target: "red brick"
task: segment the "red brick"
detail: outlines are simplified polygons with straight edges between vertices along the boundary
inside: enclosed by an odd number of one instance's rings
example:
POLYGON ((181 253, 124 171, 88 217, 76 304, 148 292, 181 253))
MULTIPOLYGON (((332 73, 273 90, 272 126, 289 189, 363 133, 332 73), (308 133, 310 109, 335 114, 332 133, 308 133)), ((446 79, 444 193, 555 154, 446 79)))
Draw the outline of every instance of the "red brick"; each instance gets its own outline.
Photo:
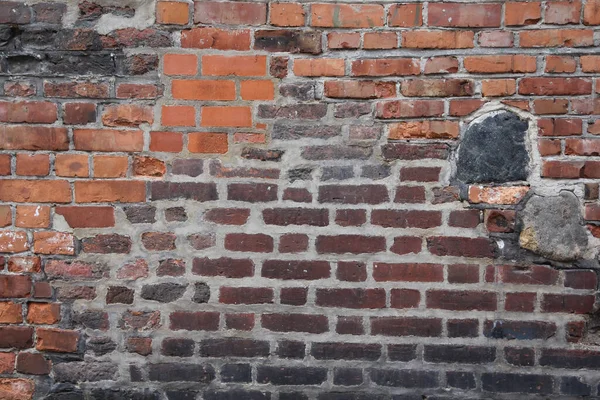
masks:
POLYGON ((120 126, 133 127, 137 127, 142 124, 152 124, 153 120, 153 112, 151 107, 141 106, 135 105, 124 104, 120 105, 105 106, 102 116, 102 122, 105 126, 116 127, 120 126))
POLYGON ((435 31, 418 30, 414 31, 402 31, 402 47, 407 48, 430 49, 457 49, 470 48, 474 47, 474 32, 470 31, 435 31))
POLYGON ((580 20, 582 4, 580 0, 572 0, 568 1, 559 1, 547 3, 544 14, 544 23, 549 24, 563 25, 568 24, 579 24, 580 20))
POLYGON ((163 91, 162 86, 153 84, 144 84, 126 83, 122 83, 117 86, 116 91, 116 97, 120 99, 155 99, 162 95, 163 91))
POLYGON ((512 47, 514 43, 514 37, 513 32, 505 31, 482 31, 479 35, 479 43, 481 47, 495 48, 508 47, 512 47))
POLYGON ((385 19, 383 6, 378 4, 311 4, 311 25, 317 27, 352 28, 371 28, 384 25, 385 19))
POLYGON ((32 206, 18 205, 16 211, 15 226, 27 228, 46 228, 50 226, 50 206, 32 206))
POLYGON ((61 206, 55 208, 55 213, 64 217, 68 225, 72 228, 98 228, 111 227, 115 225, 114 211, 113 207, 102 207, 70 206, 61 206))
POLYGON ((301 3, 270 3, 270 10, 269 14, 270 24, 276 26, 290 27, 293 26, 303 26, 305 22, 305 12, 301 3))
POLYGON ((84 125, 90 123, 96 122, 96 105, 92 103, 65 103, 64 106, 64 111, 63 122, 68 125, 84 125))
POLYGON ((135 156, 133 162, 133 172, 135 176, 156 177, 162 177, 166 172, 166 166, 164 162, 156 158, 150 157, 135 156))
POLYGON ((240 82, 240 95, 243 100, 274 100, 274 83, 269 80, 246 80, 240 82))
POLYGON ((74 236, 70 233, 50 231, 45 231, 43 232, 34 232, 34 243, 33 252, 41 254, 75 255, 75 247, 74 236))
POLYGON ((326 97, 337 98, 373 99, 376 98, 395 97, 396 93, 396 87, 394 82, 367 81, 341 80, 337 80, 333 81, 326 81, 324 88, 326 97))
POLYGON ((23 273, 36 273, 41 271, 41 262, 40 257, 34 256, 14 256, 9 258, 8 265, 8 269, 10 272, 23 273))
POLYGON ((429 121, 420 121, 402 122, 389 125, 388 140, 414 139, 418 138, 439 139, 453 139, 458 138, 459 130, 459 124, 455 121, 442 121, 433 120, 429 121))
POLYGON ((357 76, 395 76, 418 75, 420 72, 420 67, 418 59, 406 58, 387 58, 385 59, 366 59, 356 60, 352 62, 352 75, 357 76))
POLYGON ((21 252, 25 251, 29 249, 28 239, 26 233, 22 231, 5 231, 0 231, 0 252, 15 253, 21 252))
POLYGON ((79 154, 57 154, 55 157, 55 161, 54 166, 56 175, 66 177, 88 177, 89 173, 88 156, 79 154))
POLYGON ((135 152, 143 150, 143 132, 138 130, 120 130, 98 129, 75 129, 73 133, 74 137, 75 150, 94 151, 119 152, 135 152))
POLYGON ((517 293, 506 293, 505 298, 505 311, 522 312, 533 312, 535 308, 536 293, 526 293, 521 292, 517 293))
POLYGON ((528 25, 535 24, 541 20, 541 2, 507 2, 505 5, 505 11, 504 18, 506 26, 528 25))
POLYGON ((432 57, 426 60, 424 70, 424 74, 441 74, 454 73, 458 71, 458 59, 455 57, 432 57))
POLYGON ((0 380, 0 398, 8 400, 28 400, 32 399, 34 394, 35 388, 35 384, 33 380, 27 379, 5 378, 0 380))
POLYGON ((393 49, 398 47, 398 35, 394 32, 365 32, 363 40, 363 49, 393 49))
POLYGON ((75 187, 75 199, 77 203, 112 202, 144 202, 146 198, 145 183, 142 181, 76 181, 74 185, 75 187))
POLYGON ((201 108, 201 125, 204 127, 252 127, 252 121, 251 108, 244 106, 223 106, 225 107, 217 106, 206 106, 201 108))
POLYGON ((111 178, 124 177, 127 175, 128 167, 128 157, 124 156, 114 156, 94 155, 93 159, 94 175, 95 178, 111 178))
POLYGON ((69 182, 65 180, 40 181, 12 179, 13 180, 0 180, 0 201, 13 202, 53 203, 67 203, 71 201, 71 188, 69 182))
POLYGON ((564 286, 575 289, 582 289, 595 290, 597 287, 597 276, 595 272, 591 270, 570 270, 565 272, 564 286))
POLYGON ((402 27, 404 28, 422 26, 422 4, 416 3, 411 4, 392 4, 388 11, 388 26, 393 27, 402 27))
POLYGON ((55 83, 44 81, 44 95, 47 97, 76 98, 96 98, 101 99, 109 97, 109 88, 108 84, 104 83, 80 82, 67 82, 55 83))
MULTIPOLYGON (((15 353, 0 352, 0 374, 12 374, 14 370, 15 366, 15 353)), ((0 389, 0 393, 2 393, 2 389, 0 389)), ((2 307, 0 304, 0 308, 2 307)), ((21 321, 16 321, 19 322, 21 321)), ((12 322, 7 322, 10 323, 12 322)))
POLYGON ((595 295, 558 294, 544 294, 541 303, 541 311, 547 313, 563 313, 586 314, 592 312, 594 307, 595 295))
POLYGON ((429 264, 423 263, 409 264, 405 263, 399 264, 379 263, 375 263, 373 269, 373 277, 377 282, 394 281, 417 282, 442 282, 444 279, 444 267, 440 264, 429 264))
POLYGON ((51 368, 51 362, 45 359, 43 355, 38 353, 32 353, 22 352, 18 354, 16 364, 16 368, 18 372, 26 374, 37 375, 49 375, 51 368))
POLYGON ((577 63, 574 57, 568 56, 561 56, 548 55, 546 58, 545 72, 554 73, 571 73, 575 72, 577 67, 577 63))
POLYGON ((461 311, 475 310, 484 311, 495 311, 497 307, 496 293, 492 292, 478 291, 462 291, 440 290, 428 290, 426 294, 426 300, 427 308, 461 311))
POLYGON ((189 20, 189 6, 187 2, 180 2, 162 1, 158 1, 156 7, 156 22, 160 24, 167 24, 184 25, 188 24, 189 20))
POLYGON ((37 328, 36 333, 37 334, 36 349, 40 351, 49 351, 67 353, 75 353, 77 350, 79 342, 79 332, 71 330, 55 329, 37 328))
MULTIPOLYGON (((9 302, 0 302, 0 324, 17 324, 23 322, 22 313, 22 305, 17 303, 9 302)), ((0 370, 2 370, 3 363, 0 358, 0 370)), ((0 356, 4 354, 6 353, 0 353, 0 356)))
POLYGON ((18 153, 16 157, 16 171, 17 175, 28 176, 45 176, 49 174, 50 164, 49 155, 45 154, 34 154, 18 153))
POLYGON ((181 42, 181 47, 186 48, 212 49, 223 50, 249 50, 251 39, 249 30, 228 30, 209 27, 198 27, 182 31, 181 42))
POLYGON ((330 32, 327 36, 328 45, 329 49, 359 49, 360 45, 361 38, 359 33, 334 32, 330 32))
POLYGON ((163 71, 165 75, 196 75, 198 71, 198 59, 196 55, 192 54, 165 54, 163 58, 163 71))
POLYGON ((11 175, 11 160, 12 158, 10 154, 0 154, 0 176, 4 176, 11 175))
POLYGON ((56 150, 54 151, 68 150, 69 146, 69 140, 66 128, 42 127, 36 127, 17 125, 4 125, 0 127, 0 150, 29 150, 33 151, 40 150, 56 150))
POLYGON ((194 23, 213 24, 240 25, 262 25, 266 23, 267 9, 266 3, 259 3, 235 1, 216 2, 216 1, 195 2, 194 15, 194 23))
POLYGON ((444 112, 444 102, 436 100, 397 100, 393 101, 381 102, 377 103, 377 117, 386 119, 407 118, 434 117, 442 116, 444 112))
POLYGON ((183 148, 183 134, 179 132, 158 131, 150 132, 150 151, 155 152, 170 152, 174 153, 181 152, 183 148))
POLYGON ((202 75, 213 76, 227 76, 231 75, 240 76, 265 76, 267 69, 267 59, 265 55, 243 56, 204 55, 202 58, 202 75))
POLYGON ((537 68, 536 61, 536 57, 532 56, 518 55, 494 55, 490 56, 470 56, 464 58, 464 66, 466 70, 472 73, 499 73, 518 72, 522 73, 531 72, 535 72, 537 68))
POLYGON ((584 9, 583 21, 585 25, 600 25, 600 0, 587 0, 584 9))
POLYGON ((584 29, 565 29, 561 30, 555 29, 544 29, 542 30, 532 30, 519 32, 520 43, 520 47, 524 47, 528 48, 535 47, 580 47, 593 46, 593 31, 584 29))
POLYGON ((196 112, 195 108, 192 106, 169 106, 163 105, 161 113, 161 126, 171 126, 175 127, 180 126, 195 126, 196 112))
POLYGON ((27 314, 27 322, 33 324, 54 324, 60 321, 61 317, 60 312, 60 304, 54 303, 29 303, 27 314))
POLYGON ((320 59, 298 59, 294 60, 294 65, 293 69, 296 76, 316 77, 321 76, 343 76, 345 73, 345 63, 343 59, 330 59, 322 58, 320 59))
POLYGON ((592 94, 592 82, 590 79, 582 78, 562 78, 540 77, 534 78, 523 78, 519 83, 519 94, 528 95, 575 95, 592 94))
POLYGON ((501 23, 502 13, 502 8, 501 4, 471 4, 449 3, 430 3, 428 9, 428 26, 453 27, 499 27, 501 23))
POLYGON ((483 96, 489 97, 510 96, 516 93, 516 79, 494 79, 492 80, 483 80, 481 83, 481 91, 483 96))
POLYGON ((554 114, 567 114, 569 106, 569 101, 566 99, 535 99, 534 102, 534 109, 535 113, 539 115, 554 114))
POLYGON ((57 108, 56 104, 48 102, 36 102, 32 101, 14 102, 6 102, 0 101, 0 122, 19 123, 44 123, 48 124, 57 121, 57 108))

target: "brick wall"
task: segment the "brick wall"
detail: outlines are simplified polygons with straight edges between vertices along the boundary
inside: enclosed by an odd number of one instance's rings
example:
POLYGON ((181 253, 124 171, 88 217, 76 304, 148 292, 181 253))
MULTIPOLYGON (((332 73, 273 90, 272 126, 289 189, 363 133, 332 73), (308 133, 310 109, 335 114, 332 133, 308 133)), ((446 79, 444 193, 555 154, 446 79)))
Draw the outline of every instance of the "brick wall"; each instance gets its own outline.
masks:
POLYGON ((186 2, 128 0, 84 2, 0 2, 0 375, 0 399, 275 400, 367 400, 486 398, 559 398, 600 394, 600 356, 596 302, 600 208, 598 201, 600 112, 600 0, 585 1, 333 2, 206 1, 186 2))

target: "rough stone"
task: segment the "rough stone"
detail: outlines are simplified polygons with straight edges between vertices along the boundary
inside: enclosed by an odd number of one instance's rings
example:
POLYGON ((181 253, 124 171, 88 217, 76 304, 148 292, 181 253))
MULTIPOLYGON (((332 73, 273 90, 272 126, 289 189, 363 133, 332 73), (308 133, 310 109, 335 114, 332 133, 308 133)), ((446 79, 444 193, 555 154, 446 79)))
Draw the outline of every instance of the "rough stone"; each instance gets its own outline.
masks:
POLYGON ((528 122, 511 112, 500 112, 475 121, 470 124, 465 133, 458 151, 457 172, 456 178, 465 183, 502 183, 527 180, 529 170, 529 156, 526 145, 526 138, 528 126, 528 122))
POLYGON ((581 207, 577 197, 572 192, 562 191, 559 196, 552 196, 546 197, 535 195, 528 200, 521 215, 523 224, 519 239, 521 247, 552 260, 563 261, 572 261, 581 258, 587 249, 588 241, 581 213, 581 207))

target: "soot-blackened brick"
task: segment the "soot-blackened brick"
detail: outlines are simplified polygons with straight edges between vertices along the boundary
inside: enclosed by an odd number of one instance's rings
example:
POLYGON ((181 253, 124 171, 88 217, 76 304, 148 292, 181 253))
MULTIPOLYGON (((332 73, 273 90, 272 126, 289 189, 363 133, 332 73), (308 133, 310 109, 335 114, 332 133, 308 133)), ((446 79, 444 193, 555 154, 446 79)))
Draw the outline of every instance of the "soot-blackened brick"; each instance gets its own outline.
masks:
POLYGON ((250 382, 252 378, 251 377, 251 366, 248 364, 226 364, 222 366, 220 371, 221 381, 226 382, 250 382))

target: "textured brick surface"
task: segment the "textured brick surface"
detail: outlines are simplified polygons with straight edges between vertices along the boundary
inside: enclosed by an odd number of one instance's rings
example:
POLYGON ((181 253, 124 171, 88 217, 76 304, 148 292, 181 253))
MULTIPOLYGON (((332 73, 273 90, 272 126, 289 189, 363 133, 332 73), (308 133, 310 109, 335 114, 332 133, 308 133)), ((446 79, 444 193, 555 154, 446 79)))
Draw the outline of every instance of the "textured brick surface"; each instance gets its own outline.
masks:
POLYGON ((600 396, 596 293, 600 234, 600 137, 600 0, 474 1, 377 1, 165 0, 0 2, 0 399, 344 400, 568 398, 600 396), (533 198, 554 198, 566 190, 572 200, 567 206, 544 208, 545 224, 531 224, 533 198))

